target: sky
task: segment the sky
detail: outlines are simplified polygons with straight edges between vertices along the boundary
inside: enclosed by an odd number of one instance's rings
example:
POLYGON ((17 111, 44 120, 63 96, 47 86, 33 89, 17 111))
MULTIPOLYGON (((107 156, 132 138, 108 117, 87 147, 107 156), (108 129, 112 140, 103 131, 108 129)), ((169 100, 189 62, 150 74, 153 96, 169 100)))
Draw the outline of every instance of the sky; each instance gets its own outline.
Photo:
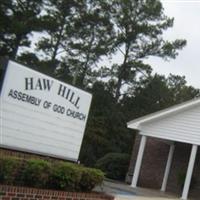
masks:
MULTIPOLYGON (((164 13, 169 17, 174 17, 174 26, 166 31, 164 34, 164 38, 168 40, 183 39, 187 39, 187 45, 183 49, 179 51, 179 55, 174 59, 169 60, 171 61, 165 61, 160 58, 152 57, 148 60, 146 62, 150 64, 153 68, 155 74, 156 73, 163 74, 167 76, 171 73, 171 74, 185 76, 188 84, 200 89, 200 0, 161 0, 163 4, 164 9, 164 13)), ((103 61, 102 65, 110 65, 117 62, 121 63, 123 59, 118 52, 113 61, 103 61)), ((40 37, 36 33, 33 37, 37 40, 40 37)))
POLYGON ((173 74, 186 76, 186 79, 189 85, 191 85, 197 88, 200 88, 200 0, 162 0, 163 5, 165 14, 170 17, 174 17, 174 26, 164 34, 165 39, 171 40, 180 39, 187 39, 187 45, 182 49, 184 50, 179 51, 179 54, 175 60, 171 59, 168 63, 159 58, 150 58, 148 61, 154 69, 154 72, 161 74, 167 75, 171 73, 173 74))

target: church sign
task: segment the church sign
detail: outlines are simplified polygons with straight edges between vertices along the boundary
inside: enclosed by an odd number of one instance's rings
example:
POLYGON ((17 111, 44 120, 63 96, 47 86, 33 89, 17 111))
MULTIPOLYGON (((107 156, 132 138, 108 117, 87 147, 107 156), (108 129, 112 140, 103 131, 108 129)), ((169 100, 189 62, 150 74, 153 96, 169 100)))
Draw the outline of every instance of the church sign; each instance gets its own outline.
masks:
POLYGON ((92 97, 91 94, 72 86, 35 71, 13 61, 9 61, 7 65, 1 92, 0 97, 1 104, 0 111, 0 146, 8 148, 30 152, 75 161, 77 161, 79 154, 85 128, 88 116, 89 109, 92 97))

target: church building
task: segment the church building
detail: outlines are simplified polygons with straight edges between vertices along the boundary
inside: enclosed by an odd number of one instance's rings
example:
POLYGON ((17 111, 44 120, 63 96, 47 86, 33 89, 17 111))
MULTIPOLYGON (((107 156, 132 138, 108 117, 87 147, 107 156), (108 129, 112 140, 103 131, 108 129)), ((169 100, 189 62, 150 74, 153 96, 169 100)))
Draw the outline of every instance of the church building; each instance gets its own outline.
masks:
POLYGON ((162 191, 176 192, 176 194, 180 194, 182 200, 186 200, 189 196, 194 194, 196 198, 200 197, 200 153, 197 148, 200 144, 200 98, 195 99, 146 116, 135 119, 127 123, 128 128, 136 130, 138 134, 135 139, 129 170, 127 174, 126 181, 130 183, 132 187, 137 187, 158 188, 162 191))

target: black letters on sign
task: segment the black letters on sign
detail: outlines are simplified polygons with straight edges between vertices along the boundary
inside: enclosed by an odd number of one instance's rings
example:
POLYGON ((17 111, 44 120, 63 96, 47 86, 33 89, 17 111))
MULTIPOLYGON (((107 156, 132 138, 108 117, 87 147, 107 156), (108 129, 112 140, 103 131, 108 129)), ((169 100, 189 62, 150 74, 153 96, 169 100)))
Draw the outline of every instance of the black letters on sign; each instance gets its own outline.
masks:
MULTIPOLYGON (((52 87, 53 83, 53 80, 44 79, 44 78, 26 77, 25 80, 25 90, 33 90, 46 91, 50 91, 52 87)), ((65 86, 61 84, 59 84, 59 86, 57 94, 58 95, 64 98, 70 102, 72 104, 78 109, 79 109, 79 104, 80 98, 72 89, 65 86)))
POLYGON ((80 97, 76 95, 74 91, 73 92, 70 88, 66 88, 68 87, 62 85, 61 83, 58 90, 58 93, 57 94, 63 97, 76 107, 78 109, 79 109, 79 105, 78 105, 80 98, 80 97))
POLYGON ((51 88, 53 84, 53 80, 49 81, 51 80, 38 78, 28 77, 30 78, 25 78, 25 90, 46 90, 50 91, 51 88))

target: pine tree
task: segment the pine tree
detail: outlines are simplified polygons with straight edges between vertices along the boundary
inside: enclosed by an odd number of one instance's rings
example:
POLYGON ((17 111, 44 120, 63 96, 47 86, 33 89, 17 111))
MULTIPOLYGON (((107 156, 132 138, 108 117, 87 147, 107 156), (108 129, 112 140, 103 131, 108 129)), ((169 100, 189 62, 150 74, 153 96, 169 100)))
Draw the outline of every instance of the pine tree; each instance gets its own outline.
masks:
POLYGON ((115 73, 115 96, 117 101, 121 94, 121 89, 125 83, 127 85, 133 83, 137 79, 140 74, 144 75, 148 75, 151 70, 151 66, 145 64, 144 60, 151 56, 156 56, 164 59, 168 59, 175 58, 178 54, 177 50, 182 49, 186 44, 186 40, 177 39, 171 42, 163 39, 163 31, 164 31, 173 26, 173 18, 169 18, 164 14, 164 10, 162 4, 159 0, 112 0, 112 17, 116 27, 117 34, 117 38, 115 43, 115 47, 123 54, 123 59, 121 64, 114 64, 111 70, 115 73))
POLYGON ((72 68, 74 78, 73 83, 81 86, 89 84, 87 83, 92 81, 95 76, 95 71, 99 67, 96 65, 102 56, 107 56, 110 52, 115 36, 114 27, 110 19, 110 5, 108 1, 104 0, 99 0, 95 1, 89 0, 85 0, 83 6, 79 10, 79 14, 74 24, 72 31, 71 40, 69 46, 71 50, 69 54, 69 64, 72 68))
POLYGON ((12 58, 16 58, 17 52, 19 48, 19 47, 26 46, 30 46, 30 41, 29 37, 32 32, 41 30, 40 21, 40 17, 42 2, 42 0, 28 0, 30 1, 24 0, 1 0, 0 5, 0 29, 1 33, 0 36, 0 52, 1 56, 9 56, 12 58))

